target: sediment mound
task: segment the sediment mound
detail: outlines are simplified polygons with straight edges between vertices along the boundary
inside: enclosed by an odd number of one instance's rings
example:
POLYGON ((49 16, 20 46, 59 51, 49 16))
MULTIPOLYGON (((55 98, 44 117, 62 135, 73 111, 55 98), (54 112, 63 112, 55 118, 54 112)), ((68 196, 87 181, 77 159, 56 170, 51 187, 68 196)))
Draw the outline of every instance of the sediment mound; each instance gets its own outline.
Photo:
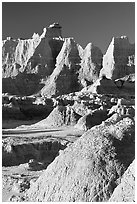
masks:
POLYGON ((117 186, 112 195, 110 199, 109 198, 109 202, 135 202, 135 159, 128 168, 122 177, 120 184, 117 186))
POLYGON ((57 106, 57 107, 53 109, 53 110, 46 119, 43 120, 36 124, 34 125, 36 126, 55 127, 59 127, 63 125, 72 125, 76 124, 76 123, 81 116, 76 113, 75 112, 70 106, 57 106))
POLYGON ((53 110, 46 119, 44 119, 36 124, 34 125, 38 126, 51 127, 57 127, 61 126, 65 124, 65 119, 66 107, 62 106, 57 106, 57 107, 53 109, 53 110))
POLYGON ((80 138, 75 142, 64 150, 60 154, 48 167, 45 171, 34 184, 30 188, 26 194, 25 201, 45 202, 49 201, 56 202, 82 202, 80 201, 87 202, 108 201, 117 185, 117 181, 123 174, 133 160, 134 158, 134 124, 133 120, 127 117, 121 120, 115 125, 109 125, 107 126, 102 125, 96 126, 92 128, 88 131, 80 138), (115 133, 115 129, 121 131, 122 133, 119 138, 115 133), (113 126, 113 132, 111 128, 113 126))

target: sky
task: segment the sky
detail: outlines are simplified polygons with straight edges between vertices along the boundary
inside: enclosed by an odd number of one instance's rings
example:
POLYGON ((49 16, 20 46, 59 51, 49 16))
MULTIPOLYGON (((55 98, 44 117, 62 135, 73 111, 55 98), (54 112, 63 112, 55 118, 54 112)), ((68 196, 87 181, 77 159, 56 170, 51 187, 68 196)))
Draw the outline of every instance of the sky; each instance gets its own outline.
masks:
POLYGON ((90 42, 97 46, 105 53, 111 40, 113 36, 115 37, 119 36, 124 35, 128 36, 130 43, 135 43, 135 3, 131 2, 2 2, 2 38, 4 39, 9 36, 15 38, 31 38, 34 32, 40 34, 43 32, 43 28, 46 27, 55 22, 59 22, 62 27, 62 33, 63 37, 74 37, 75 41, 79 44, 84 48, 90 42))

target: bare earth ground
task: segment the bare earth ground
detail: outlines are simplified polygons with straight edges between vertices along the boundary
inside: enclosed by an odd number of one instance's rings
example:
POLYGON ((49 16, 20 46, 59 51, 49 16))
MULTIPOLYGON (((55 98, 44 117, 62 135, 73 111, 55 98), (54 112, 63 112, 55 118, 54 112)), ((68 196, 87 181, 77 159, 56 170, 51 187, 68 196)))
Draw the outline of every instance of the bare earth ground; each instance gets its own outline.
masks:
MULTIPOLYGON (((34 138, 38 141, 42 139, 43 141, 47 139, 49 141, 55 140, 59 140, 64 142, 71 143, 73 142, 79 137, 83 134, 83 131, 78 130, 73 127, 74 126, 60 127, 51 129, 47 129, 43 126, 45 125, 39 127, 38 125, 33 126, 33 124, 37 123, 39 121, 35 120, 31 121, 31 120, 27 121, 13 120, 4 120, 2 121, 3 125, 3 139, 7 138, 11 138, 14 139, 15 143, 20 143, 20 144, 24 142, 24 139, 28 143, 32 143, 34 140, 34 138)), ((3 166, 2 169, 3 184, 2 199, 3 202, 9 201, 9 199, 11 196, 23 194, 27 188, 29 188, 32 182, 34 182, 41 174, 46 168, 45 166, 42 168, 36 170, 32 169, 29 168, 28 163, 24 163, 16 166, 3 166)))

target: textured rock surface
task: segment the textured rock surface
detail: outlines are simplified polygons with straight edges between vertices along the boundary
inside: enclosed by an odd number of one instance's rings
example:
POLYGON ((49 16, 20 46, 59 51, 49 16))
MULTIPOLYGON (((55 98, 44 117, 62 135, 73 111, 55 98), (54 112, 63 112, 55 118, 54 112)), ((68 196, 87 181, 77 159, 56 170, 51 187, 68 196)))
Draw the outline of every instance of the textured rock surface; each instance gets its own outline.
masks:
POLYGON ((103 58, 103 67, 100 73, 101 76, 104 75, 108 78, 113 79, 117 79, 126 75, 133 73, 135 73, 135 61, 134 63, 135 55, 135 48, 133 44, 130 44, 128 39, 126 36, 122 36, 122 37, 113 38, 108 48, 106 53, 103 58))
POLYGON ((45 29, 40 37, 37 33, 33 35, 32 39, 24 40, 16 40, 10 39, 3 41, 2 55, 3 61, 3 92, 7 92, 11 94, 28 95, 36 93, 44 86, 44 81, 42 84, 41 81, 46 80, 47 76, 51 74, 55 66, 56 58, 60 51, 64 41, 61 37, 61 28, 58 24, 54 24, 45 29))
POLYGON ((110 199, 109 198, 109 202, 135 202, 135 159, 130 166, 128 168, 122 177, 120 184, 116 187, 110 199))
POLYGON ((57 55, 57 60, 56 67, 51 75, 47 81, 45 85, 41 91, 41 94, 44 95, 48 96, 48 97, 53 95, 55 96, 70 93, 79 90, 78 76, 78 72, 80 68, 80 64, 81 56, 83 49, 71 38, 66 38, 61 50, 58 56, 57 55))
POLYGON ((117 185, 117 179, 122 176, 122 175, 134 158, 134 124, 133 120, 127 117, 121 120, 114 125, 108 125, 106 126, 102 125, 96 126, 87 132, 79 139, 75 143, 71 145, 62 152, 60 154, 48 167, 46 171, 39 178, 31 187, 28 192, 25 199, 28 201, 70 201, 108 201, 112 194, 114 189, 117 185))
POLYGON ((2 59, 3 71, 2 69, 3 78, 14 77, 18 75, 18 73, 24 71, 25 66, 26 66, 29 59, 33 54, 36 48, 40 42, 40 37, 36 37, 38 38, 27 39, 29 40, 23 40, 17 39, 19 40, 12 39, 8 39, 3 41, 2 52, 2 59))
POLYGON ((93 82, 97 79, 98 79, 100 71, 102 67, 102 60, 103 56, 101 50, 97 47, 95 46, 91 43, 89 43, 84 50, 83 53, 81 64, 81 68, 80 70, 79 77, 82 81, 83 79, 83 84, 85 81, 85 86, 88 85, 88 84, 93 82))

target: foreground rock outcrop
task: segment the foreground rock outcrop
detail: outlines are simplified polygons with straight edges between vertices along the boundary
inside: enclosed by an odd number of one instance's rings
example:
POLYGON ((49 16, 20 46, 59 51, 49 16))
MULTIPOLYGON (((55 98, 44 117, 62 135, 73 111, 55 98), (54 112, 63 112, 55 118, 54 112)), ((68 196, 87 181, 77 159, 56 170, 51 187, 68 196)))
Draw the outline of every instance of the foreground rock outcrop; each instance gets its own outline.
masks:
POLYGON ((108 201, 112 194, 115 188, 118 184, 118 180, 123 174, 133 160, 134 158, 134 121, 128 117, 119 120, 119 122, 115 121, 115 124, 111 125, 103 125, 96 126, 87 132, 79 139, 75 143, 71 145, 63 151, 60 154, 48 167, 46 171, 39 178, 30 188, 26 194, 25 201, 54 201, 58 202, 62 201, 66 202, 91 201, 97 202, 98 201, 108 201))
POLYGON ((125 36, 121 36, 120 38, 118 37, 113 37, 111 42, 108 48, 106 53, 103 58, 103 68, 101 69, 100 76, 105 75, 107 78, 112 79, 114 80, 125 76, 126 75, 133 73, 135 73, 135 46, 134 44, 130 44, 128 38, 125 36))
POLYGON ((128 168, 122 177, 120 184, 117 186, 112 195, 110 199, 109 198, 109 202, 135 202, 135 159, 130 166, 128 168))

